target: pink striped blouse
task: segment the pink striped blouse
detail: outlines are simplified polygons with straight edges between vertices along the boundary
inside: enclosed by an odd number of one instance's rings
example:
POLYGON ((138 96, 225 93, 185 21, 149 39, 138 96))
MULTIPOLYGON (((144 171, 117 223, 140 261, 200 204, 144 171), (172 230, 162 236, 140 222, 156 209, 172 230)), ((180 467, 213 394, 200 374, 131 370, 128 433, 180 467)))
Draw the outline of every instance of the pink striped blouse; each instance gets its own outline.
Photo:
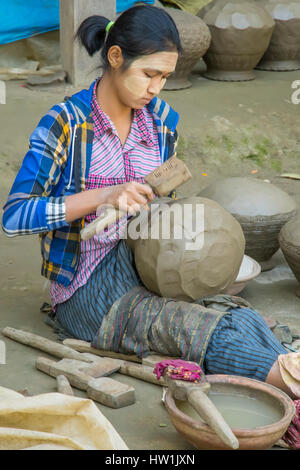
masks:
MULTIPOLYGON (((144 182, 144 177, 161 164, 157 130, 151 114, 146 107, 135 111, 130 132, 123 148, 115 127, 108 116, 101 109, 96 98, 97 81, 94 89, 92 101, 92 114, 94 122, 94 136, 91 165, 86 185, 87 190, 125 183, 131 181, 144 182)), ((77 289, 85 284, 100 261, 116 246, 127 223, 127 218, 125 217, 102 233, 86 241, 81 240, 81 254, 78 269, 70 286, 66 287, 55 282, 51 282, 50 293, 54 312, 57 304, 64 302, 72 296, 77 289)), ((85 216, 85 222, 89 223, 96 217, 96 213, 85 216)))

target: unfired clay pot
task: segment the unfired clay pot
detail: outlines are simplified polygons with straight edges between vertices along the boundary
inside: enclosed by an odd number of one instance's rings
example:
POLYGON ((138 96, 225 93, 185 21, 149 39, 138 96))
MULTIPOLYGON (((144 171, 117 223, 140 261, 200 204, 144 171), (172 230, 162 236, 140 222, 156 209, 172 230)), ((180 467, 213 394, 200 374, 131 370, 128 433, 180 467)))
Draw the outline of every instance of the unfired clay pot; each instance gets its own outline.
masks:
POLYGON ((173 8, 166 8, 167 13, 171 16, 175 23, 179 32, 182 47, 182 51, 178 59, 178 60, 175 72, 166 82, 164 89, 169 90, 185 89, 191 87, 192 85, 188 78, 192 70, 196 64, 202 57, 208 49, 211 39, 210 31, 206 24, 198 17, 187 12, 173 8))
POLYGON ((257 68, 262 70, 285 71, 300 70, 300 0, 256 0, 256 3, 264 7, 275 21, 275 26, 268 49, 264 55, 257 68))
POLYGON ((264 54, 268 47, 275 24, 269 13, 253 1, 241 0, 213 0, 198 12, 197 16, 201 17, 209 27, 212 38, 210 46, 203 58, 207 66, 207 70, 203 75, 209 79, 225 81, 242 81, 255 79, 254 69, 264 54))
MULTIPOLYGON (((236 280, 244 254, 245 241, 242 229, 237 220, 233 217, 217 203, 203 198, 191 197, 176 200, 164 197, 164 203, 160 203, 158 198, 155 202, 156 210, 151 203, 151 210, 146 215, 149 222, 149 230, 146 226, 146 220, 142 220, 141 227, 141 233, 138 239, 134 241, 134 255, 136 267, 143 283, 151 291, 161 296, 187 301, 192 301, 203 296, 223 293, 236 280)), ((136 217, 135 221, 131 221, 128 227, 129 235, 133 227, 140 219, 136 217)))
MULTIPOLYGON (((279 236, 279 243, 286 260, 294 274, 296 278, 300 284, 300 214, 299 216, 294 217, 288 222, 284 226, 281 230, 279 236)), ((300 296, 300 285, 296 291, 296 295, 300 296)))
POLYGON ((271 261, 271 257, 279 248, 278 235, 283 225, 292 217, 296 214, 297 210, 296 202, 286 193, 274 185, 255 178, 239 177, 231 177, 218 181, 207 187, 198 194, 198 196, 208 198, 216 201, 236 218, 242 226, 246 241, 245 253, 260 263, 263 271, 270 269, 274 266, 271 261))
MULTIPOLYGON (((239 443, 239 450, 261 450, 271 448, 285 433, 295 414, 295 406, 292 399, 279 389, 263 382, 243 377, 227 375, 207 375, 206 377, 211 386, 212 392, 220 393, 234 398, 235 394, 239 400, 242 395, 256 400, 274 410, 274 416, 279 417, 271 424, 251 429, 247 427, 247 421, 243 427, 232 427, 232 431, 238 439, 239 443)), ((209 450, 227 450, 229 449, 214 432, 212 429, 198 419, 192 417, 181 411, 179 402, 175 401, 169 389, 165 397, 165 404, 172 422, 179 434, 198 449, 209 450)))

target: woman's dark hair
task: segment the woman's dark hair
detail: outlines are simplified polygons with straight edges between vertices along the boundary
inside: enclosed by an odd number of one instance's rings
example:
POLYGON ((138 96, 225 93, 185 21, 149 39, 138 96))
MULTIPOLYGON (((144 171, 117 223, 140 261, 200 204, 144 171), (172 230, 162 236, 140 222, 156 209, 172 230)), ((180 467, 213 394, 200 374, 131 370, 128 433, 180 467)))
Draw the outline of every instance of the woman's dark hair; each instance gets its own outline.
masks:
POLYGON ((128 68, 131 62, 139 56, 165 51, 172 51, 176 50, 180 53, 182 49, 179 34, 176 26, 173 20, 167 12, 160 8, 148 5, 141 5, 132 7, 122 13, 111 27, 106 34, 106 28, 110 20, 102 16, 90 16, 81 23, 75 36, 85 48, 90 56, 101 49, 104 70, 110 66, 107 57, 108 49, 115 44, 121 48, 124 61, 124 69, 128 68))

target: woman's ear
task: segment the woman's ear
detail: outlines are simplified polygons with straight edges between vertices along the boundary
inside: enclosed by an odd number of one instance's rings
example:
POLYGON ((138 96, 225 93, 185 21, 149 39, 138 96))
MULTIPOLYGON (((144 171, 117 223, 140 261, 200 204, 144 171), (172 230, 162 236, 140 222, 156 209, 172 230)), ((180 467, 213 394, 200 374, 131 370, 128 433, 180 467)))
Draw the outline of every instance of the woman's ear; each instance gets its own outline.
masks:
POLYGON ((110 48, 107 55, 107 57, 110 65, 113 69, 117 69, 121 67, 122 67, 123 63, 124 63, 124 59, 123 57, 121 48, 118 46, 116 45, 111 47, 110 48))

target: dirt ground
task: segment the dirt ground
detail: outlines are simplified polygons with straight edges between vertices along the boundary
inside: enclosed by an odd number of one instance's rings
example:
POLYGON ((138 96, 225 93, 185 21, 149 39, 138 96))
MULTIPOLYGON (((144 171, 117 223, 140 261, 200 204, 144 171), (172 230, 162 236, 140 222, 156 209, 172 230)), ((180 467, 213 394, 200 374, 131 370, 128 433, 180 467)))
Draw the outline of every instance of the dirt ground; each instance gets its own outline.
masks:
MULTIPOLYGON (((292 195, 300 205, 300 181, 279 178, 282 172, 299 172, 300 154, 300 133, 299 118, 300 106, 292 103, 292 81, 300 79, 300 72, 256 72, 257 79, 251 82, 231 83, 208 81, 200 75, 201 63, 192 74, 192 88, 180 91, 166 91, 161 94, 181 115, 179 127, 180 135, 179 156, 185 160, 193 174, 193 180, 180 189, 179 195, 195 195, 209 183, 223 176, 248 176, 268 179, 292 195)), ((44 323, 40 308, 43 302, 49 302, 48 288, 40 274, 40 257, 38 236, 20 237, 9 239, 0 231, 0 260, 1 289, 0 304, 0 328, 9 326, 34 332, 55 340, 55 336, 50 327, 44 323)), ((51 107, 76 90, 67 85, 35 89, 29 89, 23 86, 26 81, 7 81, 6 105, 0 105, 0 204, 4 205, 15 175, 28 147, 28 138, 42 116, 51 107)), ((176 432, 161 401, 161 387, 142 382, 116 373, 116 379, 135 386, 137 400, 134 405, 117 410, 98 405, 100 409, 111 422, 131 449, 194 449, 191 445, 184 441, 176 432)), ((242 294, 259 312, 289 326, 295 332, 300 334, 300 299, 294 295, 297 282, 279 250, 274 258, 277 266, 271 271, 263 273, 255 280, 249 283, 242 294)), ((6 365, 0 365, 0 385, 16 390, 27 389, 31 395, 56 391, 56 381, 35 369, 35 358, 43 354, 5 338, 6 348, 6 365)), ((83 392, 75 390, 76 396, 86 396, 83 392)))

